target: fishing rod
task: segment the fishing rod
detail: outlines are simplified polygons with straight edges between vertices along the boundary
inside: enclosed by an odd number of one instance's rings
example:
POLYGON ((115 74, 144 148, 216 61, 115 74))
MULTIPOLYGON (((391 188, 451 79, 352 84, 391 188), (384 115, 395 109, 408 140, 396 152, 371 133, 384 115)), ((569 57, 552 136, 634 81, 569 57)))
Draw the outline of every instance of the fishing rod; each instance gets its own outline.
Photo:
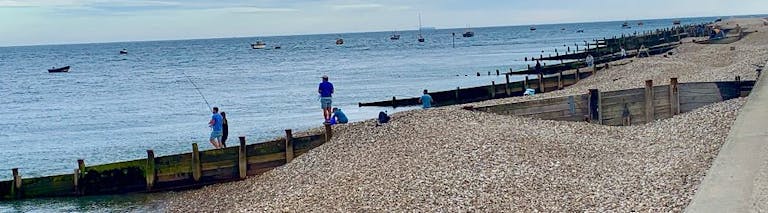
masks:
POLYGON ((182 73, 194 87, 197 91, 199 94, 203 99, 209 108, 209 110, 212 110, 212 108, 211 106, 204 95, 203 94, 195 82, 183 71, 182 72, 182 73))

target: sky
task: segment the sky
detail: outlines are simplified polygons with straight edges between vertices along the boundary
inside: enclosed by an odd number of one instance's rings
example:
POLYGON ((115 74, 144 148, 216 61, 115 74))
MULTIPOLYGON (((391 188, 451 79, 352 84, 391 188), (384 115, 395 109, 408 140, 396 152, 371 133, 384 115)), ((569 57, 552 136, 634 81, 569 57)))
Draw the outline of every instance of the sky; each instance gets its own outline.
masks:
POLYGON ((637 0, 633 1, 603 0, 376 0, 138 0, 0 0, 0 46, 131 41, 241 37, 404 30, 416 29, 418 24, 418 13, 422 16, 423 25, 441 28, 462 28, 468 25, 475 27, 627 20, 686 17, 768 14, 768 5, 765 0, 637 0))

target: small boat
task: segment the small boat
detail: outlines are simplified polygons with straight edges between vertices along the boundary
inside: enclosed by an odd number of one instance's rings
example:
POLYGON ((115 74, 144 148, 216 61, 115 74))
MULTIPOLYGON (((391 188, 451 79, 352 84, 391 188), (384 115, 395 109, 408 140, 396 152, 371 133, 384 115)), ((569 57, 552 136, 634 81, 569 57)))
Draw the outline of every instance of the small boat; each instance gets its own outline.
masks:
POLYGON ((274 49, 281 49, 281 46, 275 46, 274 49))
POLYGON ((467 28, 463 34, 462 33, 462 37, 469 38, 469 37, 473 37, 475 35, 474 32, 471 31, 468 25, 467 28))
POLYGON ((49 74, 50 73, 67 72, 69 71, 70 67, 71 66, 67 66, 58 68, 53 67, 50 69, 48 69, 49 74))
POLYGON ((674 20, 673 23, 673 25, 680 25, 681 23, 681 21, 679 20, 674 20))
POLYGON ((580 29, 575 32, 579 33, 584 33, 584 30, 580 29))
POLYGON ((420 42, 425 42, 425 38, 421 36, 423 35, 419 34, 418 37, 417 41, 420 42))
POLYGON ((722 20, 722 18, 719 18, 714 21, 715 22, 721 22, 722 20))
POLYGON ((397 31, 393 31, 393 33, 390 37, 390 40, 398 40, 400 39, 400 35, 395 32, 397 31))
POLYGON ((644 26, 644 24, 641 20, 641 22, 638 22, 637 25, 640 26, 644 26))
POLYGON ((535 31, 536 29, 536 27, 535 26, 531 26, 529 29, 531 30, 529 31, 535 31))
POLYGON ((119 54, 124 55, 124 54, 128 54, 128 51, 126 49, 122 49, 119 53, 119 54))
POLYGON ((266 44, 265 43, 261 41, 257 41, 256 43, 251 44, 252 49, 262 49, 266 48, 266 44))
POLYGON ((566 30, 566 28, 562 28, 559 30, 564 31, 566 30))
POLYGON ((343 45, 344 44, 344 40, 342 38, 338 38, 335 43, 337 45, 343 45))
POLYGON ((628 22, 625 21, 622 25, 622 28, 626 29, 631 28, 628 23, 628 22))

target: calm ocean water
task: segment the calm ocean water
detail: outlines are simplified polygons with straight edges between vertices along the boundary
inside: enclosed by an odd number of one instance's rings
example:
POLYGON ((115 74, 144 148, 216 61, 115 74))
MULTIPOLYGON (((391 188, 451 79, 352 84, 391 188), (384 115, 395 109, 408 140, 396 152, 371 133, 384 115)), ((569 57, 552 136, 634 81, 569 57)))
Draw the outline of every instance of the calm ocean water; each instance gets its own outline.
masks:
MULTIPOLYGON (((374 118, 381 109, 393 112, 413 108, 358 108, 356 103, 391 99, 392 95, 400 97, 417 97, 424 88, 435 91, 490 84, 491 81, 504 82, 503 76, 485 76, 488 71, 518 69, 527 66, 522 58, 565 49, 562 45, 582 44, 586 40, 673 26, 671 19, 643 21, 645 26, 638 26, 631 20, 632 29, 621 29, 621 22, 612 22, 540 25, 534 33, 526 26, 475 28, 476 37, 461 38, 462 29, 443 29, 424 32, 427 42, 418 44, 415 31, 403 31, 399 41, 389 41, 390 32, 245 38, 11 47, 0 47, 0 105, 4 110, 0 119, 0 180, 11 179, 11 168, 19 168, 23 177, 31 177, 70 173, 77 167, 76 160, 83 159, 90 165, 145 158, 147 149, 153 149, 158 156, 191 151, 192 142, 200 144, 202 149, 212 148, 208 141, 210 112, 203 100, 185 76, 189 76, 199 87, 210 103, 228 113, 231 143, 235 143, 237 135, 244 135, 252 142, 278 137, 288 128, 298 131, 320 126, 323 121, 316 90, 322 74, 327 74, 335 86, 334 105, 342 108, 353 121, 374 118), (258 40, 266 42, 269 48, 278 45, 283 49, 251 50, 249 44, 258 40), (71 65, 70 73, 47 73, 47 68, 71 65), (337 37, 342 37, 346 43, 340 47, 333 43, 337 37), (129 51, 129 55, 119 55, 118 51, 124 48, 129 51), (456 32, 455 49, 451 35, 456 32), (484 76, 475 77, 474 72, 482 72, 484 76)), ((0 202, 0 211, 66 211, 141 210, 148 195, 133 196, 35 200, 18 202, 0 202)), ((716 18, 682 18, 683 24, 707 22, 716 18)))

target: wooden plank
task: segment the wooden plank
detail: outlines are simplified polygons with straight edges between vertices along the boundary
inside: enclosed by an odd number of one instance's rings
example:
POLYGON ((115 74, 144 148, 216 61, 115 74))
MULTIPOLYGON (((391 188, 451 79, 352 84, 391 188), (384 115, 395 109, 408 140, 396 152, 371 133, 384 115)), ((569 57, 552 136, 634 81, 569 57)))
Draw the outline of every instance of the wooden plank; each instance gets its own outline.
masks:
POLYGON ((609 98, 617 96, 643 96, 644 94, 644 89, 642 88, 635 88, 637 89, 633 89, 614 91, 604 92, 600 95, 605 98, 609 98))
POLYGON ((49 176, 43 177, 22 179, 21 190, 21 197, 27 198, 44 197, 59 196, 63 196, 72 195, 74 191, 73 178, 72 174, 67 174, 63 175, 49 176))
POLYGON ((519 116, 535 114, 544 113, 553 111, 568 110, 570 109, 570 105, 566 103, 567 104, 547 105, 548 106, 535 107, 520 109, 512 110, 508 111, 509 114, 514 115, 519 115, 519 116))
POLYGON ((248 164, 253 164, 269 162, 274 161, 285 161, 285 153, 283 152, 279 152, 281 153, 276 153, 263 155, 251 156, 248 157, 248 164))
POLYGON ((682 105, 690 103, 712 103, 721 102, 723 101, 721 97, 720 96, 712 95, 703 95, 699 96, 681 96, 680 99, 680 104, 682 105))
POLYGON ((185 153, 181 154, 159 157, 155 158, 156 174, 157 176, 170 175, 184 173, 192 173, 192 168, 188 165, 192 160, 192 153, 185 153))
POLYGON ((236 159, 234 160, 225 160, 213 162, 202 163, 201 167, 203 172, 206 171, 210 170, 214 170, 224 168, 232 168, 237 167, 237 161, 236 159))
POLYGON ((79 187, 84 195, 107 194, 144 191, 146 188, 145 168, 147 163, 145 158, 143 159, 130 161, 85 167, 85 171, 80 180, 79 179, 79 187))

